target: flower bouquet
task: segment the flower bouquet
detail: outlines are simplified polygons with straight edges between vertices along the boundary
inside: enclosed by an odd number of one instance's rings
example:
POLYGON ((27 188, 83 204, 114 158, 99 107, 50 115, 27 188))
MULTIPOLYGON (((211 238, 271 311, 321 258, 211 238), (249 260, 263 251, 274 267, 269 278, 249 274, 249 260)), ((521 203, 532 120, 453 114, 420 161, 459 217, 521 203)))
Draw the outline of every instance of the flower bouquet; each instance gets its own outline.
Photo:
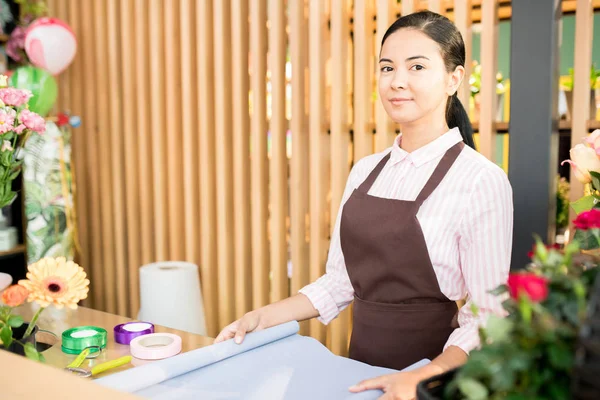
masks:
POLYGON ((44 258, 28 267, 27 279, 21 280, 16 285, 12 285, 3 292, 2 299, 4 305, 0 305, 0 338, 4 347, 11 350, 15 348, 18 353, 21 347, 27 357, 35 360, 44 361, 43 355, 36 350, 34 335, 38 318, 46 307, 52 305, 59 309, 66 307, 76 309, 79 301, 86 298, 89 290, 89 282, 82 267, 71 261, 67 261, 63 256, 56 258, 44 258), (16 330, 22 330, 25 323, 22 317, 12 314, 15 307, 21 306, 26 300, 30 302, 35 301, 40 307, 32 319, 27 325, 22 334, 15 335, 16 330))
POLYGON ((570 159, 563 161, 563 163, 569 163, 576 179, 585 185, 585 192, 583 197, 571 203, 571 206, 578 216, 574 221, 574 225, 576 230, 572 238, 578 242, 581 249, 585 251, 591 251, 600 249, 600 136, 600 130, 595 130, 584 139, 584 143, 578 144, 570 150, 570 159))
POLYGON ((33 94, 29 90, 7 87, 7 77, 0 74, 0 209, 10 204, 16 198, 16 194, 12 189, 12 182, 19 176, 22 161, 18 160, 17 151, 22 148, 31 132, 43 133, 45 129, 45 121, 42 117, 28 109, 28 103, 33 94))
MULTIPOLYGON (((445 385, 438 387, 438 395, 434 398, 479 400, 488 399, 527 399, 538 398, 563 400, 570 397, 578 336, 586 317, 586 307, 589 297, 590 289, 594 283, 598 269, 595 262, 580 254, 577 241, 567 245, 563 251, 551 246, 545 246, 539 239, 534 247, 532 262, 523 272, 511 274, 506 284, 497 288, 493 293, 503 298, 503 306, 508 316, 491 316, 480 330, 481 348, 471 352, 467 363, 460 368, 447 373, 445 385)), ((427 392, 427 387, 436 379, 420 383, 420 393, 427 392)), ((433 397, 421 396, 420 399, 433 397)))

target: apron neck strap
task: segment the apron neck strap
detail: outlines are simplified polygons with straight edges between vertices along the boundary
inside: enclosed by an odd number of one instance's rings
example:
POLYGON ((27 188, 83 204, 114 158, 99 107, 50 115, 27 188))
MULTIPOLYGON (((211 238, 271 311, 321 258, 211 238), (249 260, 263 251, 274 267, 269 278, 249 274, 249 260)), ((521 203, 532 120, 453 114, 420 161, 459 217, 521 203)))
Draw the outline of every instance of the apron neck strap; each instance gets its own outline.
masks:
POLYGON ((390 159, 391 151, 386 155, 382 159, 378 164, 371 172, 368 176, 366 180, 359 186, 358 190, 363 193, 368 193, 368 192, 380 173, 383 168, 389 159, 390 159))
POLYGON ((429 197, 441 182, 450 168, 453 164, 464 147, 464 143, 461 141, 447 150, 429 179, 419 194, 415 202, 419 208, 425 200, 429 197))

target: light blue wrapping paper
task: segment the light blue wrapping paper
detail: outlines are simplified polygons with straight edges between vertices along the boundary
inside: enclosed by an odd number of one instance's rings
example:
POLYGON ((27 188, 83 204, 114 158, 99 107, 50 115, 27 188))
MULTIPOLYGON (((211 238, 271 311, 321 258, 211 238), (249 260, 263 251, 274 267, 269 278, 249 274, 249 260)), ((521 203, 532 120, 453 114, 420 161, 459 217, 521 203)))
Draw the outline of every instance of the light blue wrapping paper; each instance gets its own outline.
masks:
MULTIPOLYGON (((175 400, 208 399, 292 399, 377 399, 382 393, 379 389, 356 394, 350 393, 348 387, 366 379, 397 371, 384 368, 374 367, 343 357, 336 356, 315 339, 297 334, 299 327, 297 322, 293 321, 269 329, 248 334, 242 344, 238 345, 231 340, 205 347, 166 359, 153 362, 93 381, 99 384, 146 398, 175 400)), ((424 360, 408 368, 414 368, 429 362, 424 360)))

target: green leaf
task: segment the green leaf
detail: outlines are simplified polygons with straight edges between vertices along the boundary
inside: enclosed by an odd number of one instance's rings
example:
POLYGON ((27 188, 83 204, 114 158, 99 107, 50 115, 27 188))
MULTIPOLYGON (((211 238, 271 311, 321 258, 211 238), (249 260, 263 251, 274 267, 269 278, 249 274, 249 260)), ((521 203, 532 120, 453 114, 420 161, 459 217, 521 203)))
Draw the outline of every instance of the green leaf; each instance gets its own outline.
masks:
POLYGON ((504 284, 488 292, 490 293, 490 294, 498 296, 499 295, 501 295, 507 292, 508 292, 508 286, 504 284))
POLYGON ((39 361, 45 363, 46 361, 46 360, 43 354, 42 353, 38 353, 39 357, 39 361))
POLYGON ((600 247, 600 242, 599 244, 597 236, 592 229, 588 230, 583 230, 577 229, 573 237, 575 241, 579 244, 580 249, 586 250, 595 249, 600 247))
POLYGON ((0 159, 1 164, 6 167, 10 167, 11 163, 12 153, 11 151, 4 151, 0 159))
POLYGON ((548 351, 548 355, 551 363, 554 367, 563 369, 567 369, 571 367, 573 363, 573 352, 567 347, 559 343, 555 343, 549 347, 548 351))
POLYGON ((21 171, 19 170, 18 170, 14 172, 9 176, 9 180, 11 180, 11 181, 17 178, 19 175, 21 171))
POLYGON ((13 340, 12 335, 12 330, 9 325, 4 325, 2 329, 0 331, 0 339, 1 339, 3 343, 5 348, 7 348, 11 345, 13 340))
POLYGON ((487 399, 488 395, 488 391, 486 387, 481 383, 473 379, 469 378, 463 378, 458 381, 458 385, 460 390, 465 397, 469 400, 483 400, 487 399))
POLYGON ((593 187, 595 190, 599 190, 600 188, 600 173, 593 171, 589 171, 592 178, 592 183, 593 187))
POLYGON ((512 321, 507 318, 503 318, 493 315, 489 317, 486 326, 486 330, 489 338, 494 342, 498 342, 506 340, 509 337, 509 333, 513 330, 513 325, 512 321))
POLYGON ((558 382, 552 381, 554 382, 549 382, 548 388, 548 392, 550 393, 552 399, 558 400, 567 399, 571 397, 571 393, 569 385, 564 383, 558 382))
POLYGON ((517 393, 512 393, 503 398, 506 400, 528 400, 531 398, 527 396, 528 395, 517 393))
POLYGON ((585 211, 588 211, 592 209, 595 203, 595 200, 593 196, 589 195, 585 196, 574 202, 570 202, 571 206, 576 213, 577 214, 579 214, 585 211))
POLYGON ((23 318, 22 317, 17 315, 14 315, 9 318, 8 323, 11 327, 16 328, 20 327, 24 322, 23 318))
POLYGON ((26 343, 24 347, 26 357, 33 360, 38 361, 39 361, 40 357, 40 353, 37 351, 32 343, 26 343))

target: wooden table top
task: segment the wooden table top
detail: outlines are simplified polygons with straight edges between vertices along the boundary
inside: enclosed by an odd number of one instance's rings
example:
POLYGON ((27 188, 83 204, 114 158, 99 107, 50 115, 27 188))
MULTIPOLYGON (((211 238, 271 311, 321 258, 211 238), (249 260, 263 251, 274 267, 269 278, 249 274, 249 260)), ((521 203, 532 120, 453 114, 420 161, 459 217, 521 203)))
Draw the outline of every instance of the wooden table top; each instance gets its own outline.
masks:
MULTIPOLYGON (((42 312, 37 324, 41 331, 35 338, 40 342, 54 344, 42 353, 46 360, 45 364, 60 368, 64 368, 75 359, 76 355, 65 354, 61 349, 61 336, 63 331, 78 326, 92 325, 106 329, 108 334, 106 349, 96 358, 84 361, 80 368, 90 369, 95 365, 107 361, 116 359, 130 354, 129 346, 115 343, 113 329, 116 325, 132 320, 127 318, 83 307, 74 310, 66 309, 58 310, 50 306, 42 312)), ((209 345, 213 343, 212 338, 155 325, 155 332, 165 332, 179 335, 182 339, 182 353, 209 345)), ((14 314, 21 315, 26 322, 30 321, 37 309, 34 303, 27 303, 15 309, 14 314)), ((96 377, 102 377, 130 368, 152 362, 133 358, 131 363, 105 372, 96 377)))

